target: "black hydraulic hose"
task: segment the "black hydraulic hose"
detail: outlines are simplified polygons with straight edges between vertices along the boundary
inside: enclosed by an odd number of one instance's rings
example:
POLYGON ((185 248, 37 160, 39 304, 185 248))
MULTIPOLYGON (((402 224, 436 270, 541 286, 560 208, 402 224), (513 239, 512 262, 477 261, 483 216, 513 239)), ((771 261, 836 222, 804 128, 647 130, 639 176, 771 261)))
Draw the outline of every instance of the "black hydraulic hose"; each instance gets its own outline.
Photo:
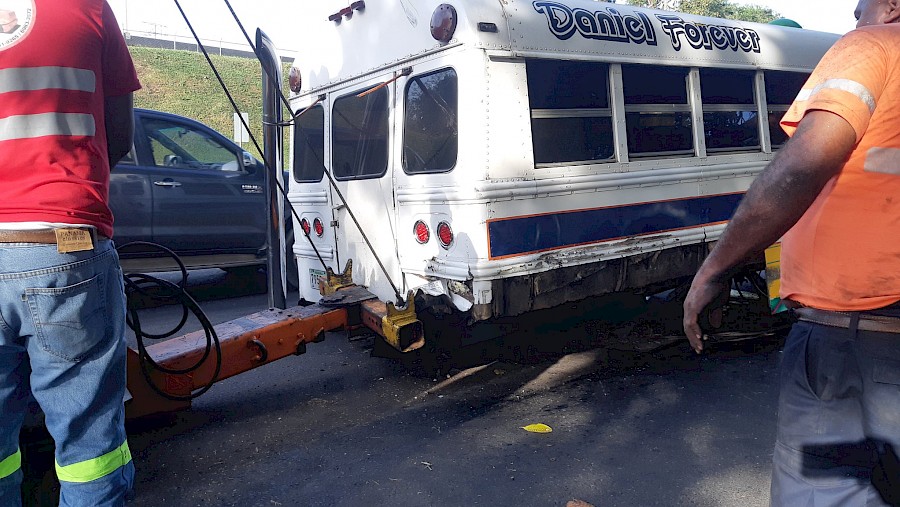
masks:
POLYGON ((183 276, 178 284, 148 275, 139 273, 123 275, 127 304, 126 322, 135 334, 142 373, 147 383, 156 393, 165 398, 178 401, 189 401, 207 392, 217 380, 221 371, 222 361, 221 344, 213 326, 196 301, 185 290, 187 279, 186 267, 176 254, 169 249, 158 244, 138 241, 125 244, 116 248, 118 252, 124 252, 133 247, 148 247, 164 253, 175 261, 183 276), (206 336, 206 346, 200 359, 189 367, 177 369, 167 368, 157 363, 147 351, 145 339, 156 340, 172 337, 182 329, 188 320, 189 312, 197 318, 206 336), (184 375, 198 370, 210 356, 215 348, 216 363, 213 375, 204 386, 188 395, 174 395, 166 392, 154 383, 150 373, 154 370, 173 375, 184 375), (178 323, 168 331, 161 333, 149 333, 142 328, 139 313, 140 301, 144 298, 168 304, 180 304, 182 308, 182 315, 178 323))
MULTIPOLYGON (((259 153, 264 153, 252 132, 246 121, 240 113, 240 110, 233 97, 229 91, 217 69, 213 63, 206 49, 181 6, 178 0, 174 1, 205 58, 219 83, 231 104, 233 109, 237 115, 248 134, 253 144, 259 153)), ((275 170, 269 165, 268 161, 262 160, 266 170, 271 176, 282 197, 287 201, 287 193, 276 176, 275 170)), ((304 235, 312 248, 319 261, 322 265, 323 269, 327 269, 327 265, 307 232, 303 231, 304 235)), ((291 204, 289 207, 293 216, 300 222, 300 216, 291 204)))
MULTIPOLYGON (((384 275, 394 291, 397 303, 402 304, 404 303, 402 295, 383 263, 379 256, 376 252, 367 235, 360 224, 347 201, 344 197, 337 185, 330 171, 326 168, 323 159, 322 164, 324 173, 327 177, 331 186, 340 199, 343 204, 346 208, 349 215, 359 231, 368 248, 372 254, 384 275)), ((239 18, 233 9, 229 0, 224 1, 249 45, 257 56, 259 58, 258 50, 247 33, 239 18)), ((280 87, 275 87, 281 101, 291 115, 292 119, 296 119, 309 108, 297 114, 294 113, 287 99, 282 92, 280 87)), ((194 35, 197 40, 200 45, 199 37, 198 39, 195 32, 194 35)), ((212 66, 212 63, 207 55, 207 59, 212 66)), ((267 72, 263 65, 263 72, 267 72)), ((269 78, 274 80, 270 73, 269 78)), ((311 244, 311 239, 307 236, 311 244)), ((177 5, 178 0, 175 0, 177 5)), ((181 15, 184 15, 183 10, 181 15)), ((205 49, 203 54, 206 54, 205 49)), ((191 29, 193 34, 193 29, 191 29)))

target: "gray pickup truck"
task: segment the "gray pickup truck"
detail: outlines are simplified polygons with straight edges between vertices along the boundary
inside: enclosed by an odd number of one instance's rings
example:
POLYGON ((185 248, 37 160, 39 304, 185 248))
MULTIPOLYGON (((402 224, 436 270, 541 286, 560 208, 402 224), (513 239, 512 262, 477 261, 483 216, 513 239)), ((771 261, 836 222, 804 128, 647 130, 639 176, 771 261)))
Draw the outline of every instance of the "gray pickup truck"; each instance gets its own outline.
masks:
MULTIPOLYGON (((266 213, 265 166, 233 142, 201 123, 178 115, 136 108, 134 145, 132 150, 111 172, 110 203, 114 216, 115 239, 117 246, 136 241, 156 243, 174 251, 189 269, 219 268, 238 273, 253 273, 266 265, 266 213)), ((169 258, 159 256, 157 250, 137 246, 121 252, 123 268, 127 271, 149 272, 174 269, 175 265, 169 258)), ((296 281, 296 265, 291 254, 292 232, 288 228, 285 241, 289 284, 296 281)))

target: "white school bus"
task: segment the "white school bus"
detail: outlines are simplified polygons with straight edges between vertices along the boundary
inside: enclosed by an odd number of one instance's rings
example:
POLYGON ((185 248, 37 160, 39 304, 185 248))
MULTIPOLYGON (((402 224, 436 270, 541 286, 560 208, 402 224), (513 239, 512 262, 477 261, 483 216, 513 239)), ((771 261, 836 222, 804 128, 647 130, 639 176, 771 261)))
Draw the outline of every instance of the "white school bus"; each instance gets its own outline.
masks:
POLYGON ((292 249, 299 267, 301 298, 317 302, 324 265, 339 273, 352 258, 352 280, 388 302, 411 291, 418 296, 417 311, 457 312, 470 323, 516 316, 610 292, 652 293, 691 278, 752 181, 786 140, 777 123, 820 58, 839 36, 794 28, 741 22, 585 0, 349 0, 296 36, 301 51, 289 101, 298 116, 291 134, 292 168, 288 199, 301 218, 294 230, 308 230, 311 243, 299 238, 292 249))

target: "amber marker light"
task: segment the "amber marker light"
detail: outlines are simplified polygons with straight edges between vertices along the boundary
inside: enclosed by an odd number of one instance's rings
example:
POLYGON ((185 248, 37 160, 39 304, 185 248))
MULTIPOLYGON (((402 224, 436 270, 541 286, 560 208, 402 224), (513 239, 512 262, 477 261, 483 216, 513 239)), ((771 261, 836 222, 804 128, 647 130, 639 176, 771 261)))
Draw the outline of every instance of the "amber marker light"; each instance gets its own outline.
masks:
POLYGON ((302 84, 302 80, 301 75, 299 68, 295 66, 291 66, 288 77, 289 87, 292 92, 297 93, 301 91, 302 84))

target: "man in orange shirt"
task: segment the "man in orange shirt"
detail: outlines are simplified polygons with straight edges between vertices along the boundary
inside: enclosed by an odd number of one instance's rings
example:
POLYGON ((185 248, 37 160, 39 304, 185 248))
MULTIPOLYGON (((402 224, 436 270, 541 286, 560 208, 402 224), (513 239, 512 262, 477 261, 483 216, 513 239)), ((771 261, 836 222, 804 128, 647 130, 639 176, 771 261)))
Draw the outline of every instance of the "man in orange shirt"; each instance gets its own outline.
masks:
POLYGON ((845 506, 900 505, 898 453, 900 449, 900 199, 900 103, 900 42, 900 0, 860 0, 856 9, 857 29, 844 36, 823 58, 781 123, 791 139, 752 185, 721 238, 697 274, 684 304, 684 330, 695 352, 702 352, 704 337, 697 318, 726 288, 733 269, 782 237, 782 298, 795 308, 799 318, 786 341, 783 356, 776 442, 773 459, 771 506, 845 506))

